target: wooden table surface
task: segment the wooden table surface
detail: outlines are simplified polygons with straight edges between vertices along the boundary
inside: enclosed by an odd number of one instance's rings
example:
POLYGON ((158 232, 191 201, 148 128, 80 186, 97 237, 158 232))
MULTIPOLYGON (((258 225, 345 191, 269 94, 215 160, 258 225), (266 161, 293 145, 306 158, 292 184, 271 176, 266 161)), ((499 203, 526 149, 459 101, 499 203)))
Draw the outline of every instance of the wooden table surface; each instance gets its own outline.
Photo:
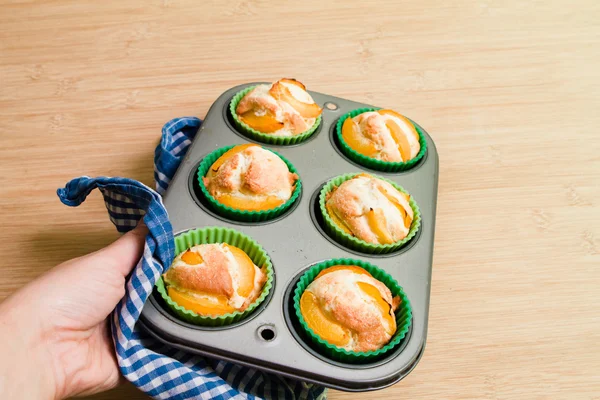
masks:
MULTIPOLYGON (((440 180, 429 333, 426 353, 418 366, 403 382, 382 391, 359 395, 330 391, 330 399, 517 399, 600 399, 600 78, 600 3, 596 1, 423 1, 371 6, 363 1, 182 1, 0 0, 0 18, 0 294, 1 299, 56 264, 108 244, 116 238, 98 192, 81 208, 73 209, 61 205, 54 192, 69 179, 83 174, 132 177, 149 185, 153 183, 152 155, 164 121, 186 115, 204 116, 215 97, 239 83, 295 77, 316 91, 399 110, 424 126, 435 140, 440 156, 440 180)), ((146 397, 127 385, 94 399, 141 399, 146 397)))

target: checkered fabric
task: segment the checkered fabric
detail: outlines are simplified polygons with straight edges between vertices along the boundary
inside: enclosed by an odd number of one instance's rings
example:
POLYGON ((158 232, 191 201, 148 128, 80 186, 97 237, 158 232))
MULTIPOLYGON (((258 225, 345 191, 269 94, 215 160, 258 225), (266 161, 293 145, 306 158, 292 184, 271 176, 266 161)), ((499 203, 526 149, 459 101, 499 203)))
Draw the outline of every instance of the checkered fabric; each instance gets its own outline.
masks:
POLYGON ((326 393, 324 388, 284 378, 227 362, 186 353, 162 344, 151 337, 136 325, 144 304, 150 295, 158 278, 171 263, 175 250, 172 228, 160 194, 166 189, 201 124, 201 120, 194 117, 172 119, 163 127, 161 141, 155 152, 155 167, 156 191, 133 179, 105 177, 82 177, 74 179, 57 191, 60 201, 69 206, 79 206, 95 188, 101 190, 111 220, 120 232, 128 232, 142 217, 149 230, 142 256, 127 282, 125 296, 116 307, 111 317, 111 327, 118 364, 123 376, 144 392, 156 399, 249 399, 260 398, 283 399, 325 399, 326 393))

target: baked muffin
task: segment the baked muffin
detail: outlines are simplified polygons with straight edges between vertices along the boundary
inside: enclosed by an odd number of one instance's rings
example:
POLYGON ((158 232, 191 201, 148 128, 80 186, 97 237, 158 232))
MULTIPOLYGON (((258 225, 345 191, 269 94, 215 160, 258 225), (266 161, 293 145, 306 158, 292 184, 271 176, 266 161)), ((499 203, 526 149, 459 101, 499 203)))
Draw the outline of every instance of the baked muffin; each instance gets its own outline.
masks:
POLYGON ((266 274, 239 248, 223 243, 217 244, 203 244, 194 246, 176 257, 168 271, 162 276, 167 286, 167 293, 172 300, 184 308, 203 316, 217 316, 238 311, 242 312, 259 297, 267 278, 266 274))
POLYGON ((284 161, 272 152, 254 144, 246 144, 233 147, 214 162, 203 179, 204 184, 210 194, 220 203, 237 210, 254 211, 261 211, 273 209, 285 203, 292 196, 298 177, 295 173, 291 173, 284 161))
POLYGON ((419 154, 420 148, 419 135, 414 126, 407 118, 392 110, 378 110, 365 112, 345 120, 342 126, 342 139, 352 149, 365 156, 386 162, 406 162, 414 158, 419 154))
POLYGON ((264 84, 258 85, 241 99, 237 105, 235 111, 241 121, 245 124, 259 132, 271 135, 288 137, 299 135, 313 127, 322 111, 321 107, 315 103, 303 84, 293 79, 284 78, 270 85, 264 84))
POLYGON ((308 327, 317 335, 330 344, 349 351, 360 352, 365 352, 378 350, 387 344, 396 331, 396 318, 394 313, 398 309, 401 300, 399 296, 393 297, 389 289, 381 282, 374 278, 364 269, 357 266, 337 265, 325 269, 319 273, 302 294, 300 301, 300 311, 308 327))
POLYGON ((345 181, 328 193, 325 198, 325 208, 333 223, 348 234, 368 243, 377 244, 391 244, 402 240, 408 235, 414 216, 413 210, 409 204, 410 196, 394 188, 390 183, 367 174, 363 173, 345 181))

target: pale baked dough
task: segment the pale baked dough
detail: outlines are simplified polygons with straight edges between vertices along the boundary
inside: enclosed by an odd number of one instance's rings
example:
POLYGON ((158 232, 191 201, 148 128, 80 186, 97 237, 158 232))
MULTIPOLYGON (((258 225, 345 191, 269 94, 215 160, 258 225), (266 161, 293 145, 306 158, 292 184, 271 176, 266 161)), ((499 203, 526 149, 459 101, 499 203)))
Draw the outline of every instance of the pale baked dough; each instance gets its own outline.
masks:
POLYGON ((400 297, 393 298, 391 292, 383 283, 368 275, 359 274, 349 270, 338 270, 324 275, 314 280, 305 290, 315 295, 325 313, 331 318, 350 331, 349 339, 346 345, 342 346, 345 350, 363 352, 376 350, 387 344, 396 330, 395 318, 390 319, 393 321, 392 326, 384 316, 374 300, 358 287, 357 282, 365 282, 375 287, 386 302, 392 306, 392 314, 399 307, 400 297))
POLYGON ((238 209, 257 209, 249 205, 270 204, 274 206, 265 208, 273 208, 288 201, 293 193, 298 176, 290 172, 286 164, 275 154, 257 145, 250 145, 235 154, 228 159, 216 170, 211 168, 204 179, 204 183, 211 195, 219 201, 226 196, 236 203, 238 209))
POLYGON ((408 235, 413 217, 413 211, 409 204, 409 196, 397 190, 389 183, 366 174, 361 174, 344 182, 327 195, 326 204, 328 212, 333 215, 334 222, 339 222, 338 226, 359 239, 373 244, 388 244, 402 240, 408 235), (387 237, 381 234, 382 229, 386 231, 387 237))
POLYGON ((216 296, 221 295, 227 297, 229 305, 239 311, 243 311, 259 297, 267 277, 261 268, 253 264, 254 270, 254 288, 250 295, 243 297, 238 294, 238 288, 240 284, 240 266, 229 248, 223 244, 204 244, 191 247, 188 251, 199 253, 203 260, 201 264, 191 265, 185 262, 182 257, 185 252, 177 256, 169 269, 163 276, 165 283, 189 295, 211 299, 216 303, 216 296))
POLYGON ((414 127, 406 118, 401 118, 395 115, 373 111, 363 113, 351 118, 359 132, 357 139, 361 143, 361 147, 369 146, 374 149, 374 154, 368 154, 369 157, 388 162, 405 162, 416 157, 420 150, 420 143, 414 127), (399 144, 392 134, 388 121, 393 121, 399 128, 399 134, 403 136, 403 143, 408 143, 409 150, 408 156, 403 157, 399 148, 399 144))
POLYGON ((257 85, 255 88, 243 97, 237 106, 236 113, 239 115, 252 111, 258 116, 263 116, 268 113, 276 118, 276 120, 283 124, 280 129, 267 133, 278 136, 295 136, 308 130, 316 123, 316 117, 303 117, 301 110, 296 109, 293 105, 283 99, 277 99, 272 95, 271 90, 274 85, 280 84, 290 91, 291 95, 300 102, 311 105, 315 103, 309 93, 304 89, 302 84, 295 84, 289 82, 298 82, 290 79, 284 79, 270 85, 266 84, 257 85))

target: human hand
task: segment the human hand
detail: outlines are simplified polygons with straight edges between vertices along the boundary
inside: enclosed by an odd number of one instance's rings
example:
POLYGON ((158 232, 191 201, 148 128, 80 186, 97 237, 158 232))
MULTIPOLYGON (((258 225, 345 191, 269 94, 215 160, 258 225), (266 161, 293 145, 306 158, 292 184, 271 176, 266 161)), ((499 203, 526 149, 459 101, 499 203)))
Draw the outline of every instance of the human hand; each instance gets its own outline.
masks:
POLYGON ((76 395, 86 395, 108 390, 118 385, 120 376, 115 357, 114 348, 107 318, 125 293, 126 278, 141 257, 148 228, 142 225, 129 232, 107 247, 95 252, 63 263, 59 265, 13 294, 0 305, 0 394, 9 399, 60 399, 76 395))

